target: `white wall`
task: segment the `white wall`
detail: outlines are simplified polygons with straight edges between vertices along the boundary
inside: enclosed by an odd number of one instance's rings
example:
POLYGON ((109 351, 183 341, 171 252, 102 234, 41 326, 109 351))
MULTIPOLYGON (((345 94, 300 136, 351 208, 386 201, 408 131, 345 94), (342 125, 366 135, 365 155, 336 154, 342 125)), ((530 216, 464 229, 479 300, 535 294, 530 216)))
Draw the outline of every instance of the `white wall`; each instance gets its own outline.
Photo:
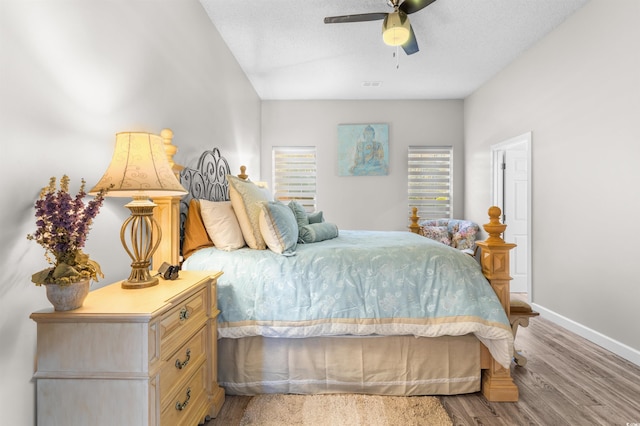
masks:
MULTIPOLYGON (((197 0, 71 0, 59 1, 1 0, 0 5, 0 133, 3 163, 0 182, 1 253, 0 268, 3 272, 0 287, 0 390, 0 425, 27 425, 35 423, 35 388, 32 376, 35 366, 36 324, 28 318, 31 312, 49 307, 44 290, 30 283, 31 274, 46 267, 43 248, 25 238, 35 227, 33 203, 51 176, 70 175, 74 192, 84 177, 89 187, 95 184, 106 169, 111 158, 116 132, 130 130, 157 132, 166 127, 173 129, 179 150, 176 159, 179 163, 195 157, 205 148, 220 147, 226 153, 234 169, 239 166, 239 158, 252 169, 259 169, 260 117, 260 100, 197 0)), ((101 285, 128 277, 130 261, 119 242, 119 229, 127 213, 124 199, 109 199, 94 223, 86 249, 102 266, 106 276, 101 285)))
POLYGON ((574 330, 640 364, 640 334, 637 329, 640 280, 638 276, 635 223, 640 215, 638 184, 640 180, 640 143, 638 122, 640 115, 640 5, 637 0, 593 0, 465 101, 465 127, 466 177, 465 196, 466 216, 482 223, 490 197, 490 145, 532 130, 533 244, 533 300, 546 316, 574 330))
POLYGON ((459 100, 441 101, 263 101, 262 106, 262 179, 271 182, 271 152, 273 146, 317 146, 317 208, 323 211, 326 220, 337 224, 339 229, 406 230, 409 214, 407 194, 407 154, 409 145, 450 145, 454 147, 454 217, 461 217, 464 208, 462 194, 464 176, 463 135, 463 102, 459 100), (359 124, 364 123, 389 123, 389 174, 385 176, 369 176, 347 177, 338 175, 337 124, 359 124))

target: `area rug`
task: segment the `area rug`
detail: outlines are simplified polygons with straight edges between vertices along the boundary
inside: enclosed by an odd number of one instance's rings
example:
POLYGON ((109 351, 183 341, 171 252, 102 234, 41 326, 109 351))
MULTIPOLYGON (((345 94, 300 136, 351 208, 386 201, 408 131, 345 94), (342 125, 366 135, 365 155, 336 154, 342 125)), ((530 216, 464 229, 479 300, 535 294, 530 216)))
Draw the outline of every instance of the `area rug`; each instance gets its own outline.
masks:
POLYGON ((317 426, 331 425, 350 426, 395 426, 424 425, 434 426, 454 425, 438 398, 432 397, 404 397, 346 394, 314 395, 291 395, 269 394, 253 397, 246 408, 241 422, 241 426, 280 426, 284 425, 317 426))

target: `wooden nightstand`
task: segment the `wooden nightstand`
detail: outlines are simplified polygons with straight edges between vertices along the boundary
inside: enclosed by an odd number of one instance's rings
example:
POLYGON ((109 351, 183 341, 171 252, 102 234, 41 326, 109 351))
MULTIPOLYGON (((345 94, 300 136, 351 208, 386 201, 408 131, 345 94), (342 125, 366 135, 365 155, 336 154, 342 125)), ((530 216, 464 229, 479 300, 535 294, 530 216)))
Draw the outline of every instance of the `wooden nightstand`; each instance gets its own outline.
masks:
POLYGON ((217 314, 216 280, 222 273, 207 271, 180 271, 179 279, 172 281, 161 280, 158 286, 133 290, 122 289, 119 282, 90 292, 82 308, 67 312, 39 311, 30 316, 37 324, 37 365, 34 377, 37 382, 37 419, 39 425, 196 425, 208 417, 216 417, 224 401, 224 390, 217 385, 217 314))

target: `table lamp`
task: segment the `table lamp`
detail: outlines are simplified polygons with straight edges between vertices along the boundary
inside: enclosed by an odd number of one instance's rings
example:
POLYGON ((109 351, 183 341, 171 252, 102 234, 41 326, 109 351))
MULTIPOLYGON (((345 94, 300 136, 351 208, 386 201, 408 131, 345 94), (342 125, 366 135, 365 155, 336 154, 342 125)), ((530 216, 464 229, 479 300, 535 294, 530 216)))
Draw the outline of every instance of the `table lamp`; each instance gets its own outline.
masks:
POLYGON ((108 188, 107 197, 132 197, 132 201, 125 205, 131 212, 131 216, 126 219, 122 226, 120 234, 122 244, 132 260, 130 277, 121 283, 122 288, 132 289, 149 287, 158 284, 158 278, 150 274, 149 270, 152 256, 160 244, 162 230, 153 216, 153 209, 157 206, 149 197, 184 195, 188 192, 183 188, 172 170, 165 153, 162 138, 158 135, 140 132, 122 132, 116 134, 116 145, 110 165, 98 183, 88 194, 94 194, 104 188, 108 188))

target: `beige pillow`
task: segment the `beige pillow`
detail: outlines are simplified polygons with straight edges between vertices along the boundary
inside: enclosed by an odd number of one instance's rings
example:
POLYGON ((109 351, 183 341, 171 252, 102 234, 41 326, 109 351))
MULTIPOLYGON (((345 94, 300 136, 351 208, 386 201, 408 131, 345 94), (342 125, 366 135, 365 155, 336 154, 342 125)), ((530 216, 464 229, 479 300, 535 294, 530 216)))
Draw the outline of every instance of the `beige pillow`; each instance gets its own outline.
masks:
POLYGON ((250 248, 263 250, 266 249, 266 244, 261 234, 259 226, 259 216, 262 209, 262 203, 268 200, 265 192, 252 182, 243 180, 231 175, 228 175, 230 199, 242 232, 245 242, 250 248))
POLYGON ((260 189, 264 194, 267 199, 267 201, 274 201, 273 193, 271 191, 268 187, 267 183, 265 182, 254 182, 254 184, 260 188, 260 189))
POLYGON ((205 200, 200 200, 200 211, 205 228, 214 245, 219 249, 229 251, 238 249, 244 246, 245 242, 236 216, 230 201, 224 201, 216 202, 205 200))

